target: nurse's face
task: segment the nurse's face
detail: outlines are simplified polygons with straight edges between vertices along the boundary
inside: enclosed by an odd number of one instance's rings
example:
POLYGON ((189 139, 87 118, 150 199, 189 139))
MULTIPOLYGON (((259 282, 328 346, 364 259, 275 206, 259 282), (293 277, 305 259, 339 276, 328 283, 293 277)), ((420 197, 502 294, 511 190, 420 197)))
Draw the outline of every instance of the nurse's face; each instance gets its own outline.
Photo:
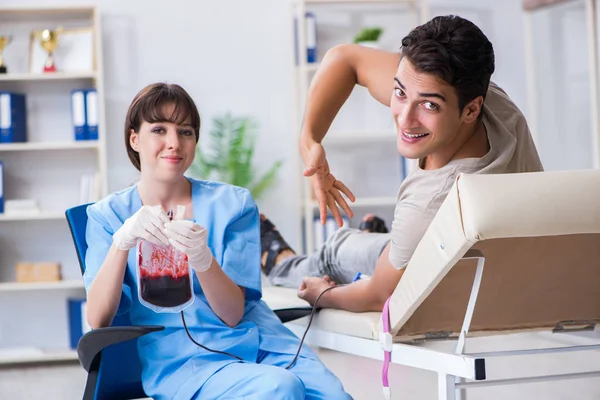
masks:
MULTIPOLYGON (((151 122, 143 121, 140 126, 139 132, 133 132, 130 136, 131 147, 139 153, 141 170, 143 174, 151 173, 157 179, 165 181, 180 179, 190 166, 194 159, 196 144, 195 133, 193 128, 185 122, 180 125, 169 122, 151 122)), ((170 110, 166 110, 166 115, 170 115, 170 110)))

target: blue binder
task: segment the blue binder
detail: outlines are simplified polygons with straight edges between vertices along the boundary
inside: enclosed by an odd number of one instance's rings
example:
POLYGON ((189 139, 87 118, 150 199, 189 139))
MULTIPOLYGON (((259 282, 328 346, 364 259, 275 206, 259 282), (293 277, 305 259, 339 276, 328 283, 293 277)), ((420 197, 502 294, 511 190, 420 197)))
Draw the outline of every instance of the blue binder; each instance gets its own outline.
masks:
POLYGON ((4 213, 4 195, 3 188, 4 182, 3 167, 3 163, 0 159, 0 214, 4 213))
POLYGON ((27 142, 27 128, 26 105, 26 96, 23 94, 8 92, 0 92, 0 143, 4 143, 27 142))
MULTIPOLYGON (((316 17, 314 13, 310 12, 306 12, 305 15, 306 39, 306 63, 313 63, 317 62, 317 32, 316 17)), ((298 50, 298 22, 296 17, 294 20, 295 58, 297 64, 299 63, 298 50)))
POLYGON ((81 337, 89 330, 89 326, 87 325, 85 313, 84 311, 86 303, 86 298, 69 298, 68 303, 69 336, 70 346, 73 349, 77 349, 77 345, 81 337))
POLYGON ((76 141, 86 140, 88 136, 88 128, 86 122, 86 92, 80 89, 76 89, 71 91, 71 107, 72 121, 74 132, 74 137, 76 141))
POLYGON ((307 63, 315 63, 317 60, 317 35, 316 18, 315 14, 311 12, 306 12, 306 33, 307 59, 307 63))
POLYGON ((86 91, 86 97, 85 101, 86 113, 87 137, 88 140, 98 140, 98 104, 97 89, 90 89, 86 91))

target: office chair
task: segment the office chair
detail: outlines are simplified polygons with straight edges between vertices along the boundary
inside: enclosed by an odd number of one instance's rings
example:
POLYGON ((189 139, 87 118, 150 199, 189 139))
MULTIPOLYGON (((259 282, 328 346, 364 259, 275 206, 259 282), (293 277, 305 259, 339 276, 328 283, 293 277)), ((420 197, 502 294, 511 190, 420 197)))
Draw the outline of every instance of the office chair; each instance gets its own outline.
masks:
MULTIPOLYGON (((136 338, 152 332, 163 330, 164 326, 132 326, 128 314, 115 316, 112 326, 93 330, 85 334, 80 340, 77 347, 78 358, 82 366, 88 373, 87 381, 84 391, 83 400, 127 400, 147 397, 143 389, 141 379, 142 369, 137 350, 136 338)), ((72 235, 82 275, 85 270, 85 255, 88 247, 86 242, 87 208, 90 204, 83 204, 66 210, 65 214, 72 235)), ((298 307, 274 310, 283 323, 309 315, 312 307, 298 307)))

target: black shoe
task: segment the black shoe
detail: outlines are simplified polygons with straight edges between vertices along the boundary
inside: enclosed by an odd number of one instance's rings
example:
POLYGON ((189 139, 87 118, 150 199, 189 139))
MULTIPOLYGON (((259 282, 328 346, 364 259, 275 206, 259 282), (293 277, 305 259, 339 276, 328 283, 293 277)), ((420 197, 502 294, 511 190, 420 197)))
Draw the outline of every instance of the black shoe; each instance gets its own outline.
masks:
POLYGON ((367 217, 367 219, 362 221, 359 226, 359 229, 364 231, 376 233, 387 233, 389 232, 384 221, 380 218, 376 216, 367 217))
POLYGON ((265 216, 261 214, 260 226, 261 246, 261 254, 267 253, 266 263, 262 267, 266 275, 270 273, 275 264, 276 257, 284 250, 289 250, 293 251, 286 241, 283 238, 277 229, 265 216))

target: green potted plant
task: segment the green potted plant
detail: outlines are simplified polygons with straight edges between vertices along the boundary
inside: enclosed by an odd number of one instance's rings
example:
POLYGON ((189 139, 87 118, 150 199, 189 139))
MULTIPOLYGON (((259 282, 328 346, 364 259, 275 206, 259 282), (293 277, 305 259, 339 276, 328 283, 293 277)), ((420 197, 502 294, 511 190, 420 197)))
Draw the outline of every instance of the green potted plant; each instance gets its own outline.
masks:
POLYGON ((353 41, 355 44, 359 44, 368 47, 379 48, 379 44, 378 39, 379 41, 380 36, 383 32, 383 29, 379 27, 373 27, 371 28, 365 27, 355 36, 353 41))
POLYGON ((277 161, 266 170, 262 175, 258 175, 253 164, 253 158, 255 151, 255 131, 258 125, 251 118, 243 117, 235 117, 228 113, 224 115, 216 117, 212 120, 212 127, 209 133, 209 145, 206 151, 200 151, 200 142, 196 149, 196 157, 188 172, 193 178, 212 180, 247 188, 255 199, 260 199, 264 193, 274 182, 278 171, 283 161, 277 161))

